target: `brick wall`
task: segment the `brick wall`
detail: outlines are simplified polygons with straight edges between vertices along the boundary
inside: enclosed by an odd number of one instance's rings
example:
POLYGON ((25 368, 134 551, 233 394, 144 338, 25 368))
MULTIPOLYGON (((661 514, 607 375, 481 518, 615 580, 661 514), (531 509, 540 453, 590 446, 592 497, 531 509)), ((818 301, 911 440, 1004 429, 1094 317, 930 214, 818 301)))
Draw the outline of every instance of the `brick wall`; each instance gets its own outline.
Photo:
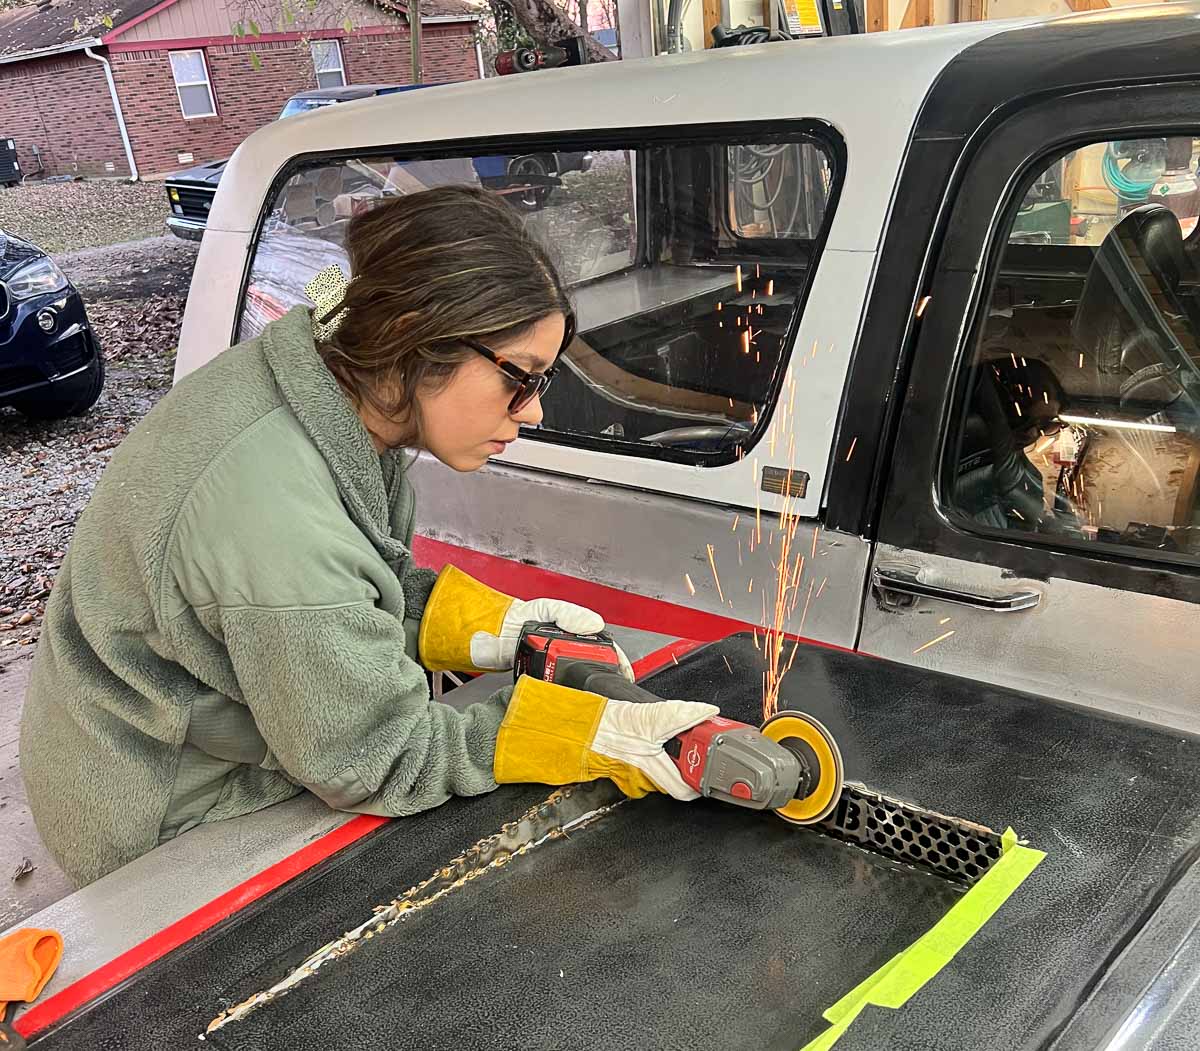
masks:
MULTIPOLYGON (((409 83, 411 79, 410 41, 406 29, 398 42, 389 36, 360 36, 343 42, 343 56, 347 69, 348 83, 409 83)), ((478 63, 470 28, 459 25, 434 24, 422 26, 422 43, 424 80, 429 83, 441 83, 479 78, 478 63)))
MULTIPOLYGON (((276 118, 286 99, 296 92, 317 87, 309 46, 301 40, 244 45, 224 44, 204 48, 218 113, 215 117, 185 119, 181 114, 167 51, 131 51, 112 55, 114 74, 136 160, 143 176, 161 175, 190 165, 177 157, 181 153, 192 153, 195 163, 227 157, 248 134, 276 118), (262 67, 256 70, 251 63, 251 53, 256 54, 262 67)), ((410 49, 407 27, 392 33, 355 36, 342 41, 347 83, 409 83, 410 49)), ((471 39, 471 25, 432 25, 423 28, 425 80, 439 82, 478 78, 478 68, 471 39)))
POLYGON ((45 174, 129 175, 128 167, 102 65, 77 52, 56 57, 0 66, 0 135, 13 138, 18 145, 20 162, 26 173, 37 173, 39 165, 33 154, 34 145, 39 149, 45 174))

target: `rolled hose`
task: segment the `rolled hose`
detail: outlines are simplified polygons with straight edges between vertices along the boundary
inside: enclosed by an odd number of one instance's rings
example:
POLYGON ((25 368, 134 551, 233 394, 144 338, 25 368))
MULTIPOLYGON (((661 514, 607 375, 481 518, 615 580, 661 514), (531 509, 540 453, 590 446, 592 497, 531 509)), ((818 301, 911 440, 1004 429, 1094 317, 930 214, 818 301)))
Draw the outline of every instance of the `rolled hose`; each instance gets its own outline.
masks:
POLYGON ((1105 183, 1112 192, 1129 200, 1141 200, 1146 198, 1157 180, 1157 176, 1151 178, 1147 181, 1138 181, 1127 177, 1118 165, 1110 144, 1109 148, 1105 153, 1102 164, 1102 175, 1105 183))

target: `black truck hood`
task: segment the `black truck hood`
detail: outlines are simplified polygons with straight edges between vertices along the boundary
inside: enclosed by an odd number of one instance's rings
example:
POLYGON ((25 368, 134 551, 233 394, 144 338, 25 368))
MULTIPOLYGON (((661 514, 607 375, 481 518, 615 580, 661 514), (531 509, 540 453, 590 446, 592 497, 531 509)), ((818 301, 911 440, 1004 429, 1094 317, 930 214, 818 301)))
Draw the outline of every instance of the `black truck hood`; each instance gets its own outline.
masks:
POLYGON ((221 159, 176 172, 168 176, 165 181, 168 185, 172 184, 185 183, 193 185, 202 185, 216 189, 229 159, 221 159))
POLYGON ((0 230, 0 279, 7 277, 21 267, 32 261, 45 256, 45 252, 29 242, 0 230))

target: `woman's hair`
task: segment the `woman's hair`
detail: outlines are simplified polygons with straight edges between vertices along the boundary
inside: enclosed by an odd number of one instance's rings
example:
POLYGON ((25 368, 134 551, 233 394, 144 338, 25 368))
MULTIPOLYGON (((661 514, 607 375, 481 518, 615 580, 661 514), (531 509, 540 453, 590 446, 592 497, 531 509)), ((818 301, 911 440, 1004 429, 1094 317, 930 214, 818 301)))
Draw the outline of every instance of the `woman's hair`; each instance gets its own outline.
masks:
POLYGON ((514 210, 495 195, 469 186, 446 186, 395 198, 353 218, 349 223, 346 240, 352 274, 344 300, 328 317, 345 307, 346 313, 331 340, 317 345, 322 359, 351 399, 409 426, 412 440, 419 439, 421 422, 415 397, 418 390, 438 389, 473 352, 460 342, 467 337, 489 345, 519 337, 544 317, 571 311, 562 283, 545 249, 525 231, 514 210))

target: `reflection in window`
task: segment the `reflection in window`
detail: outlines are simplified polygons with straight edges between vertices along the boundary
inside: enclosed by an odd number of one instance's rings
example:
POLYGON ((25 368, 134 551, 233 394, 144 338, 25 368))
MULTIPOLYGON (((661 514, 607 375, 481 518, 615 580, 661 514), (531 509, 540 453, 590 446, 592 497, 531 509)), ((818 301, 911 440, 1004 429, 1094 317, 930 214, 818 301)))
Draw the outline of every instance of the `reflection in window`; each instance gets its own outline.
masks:
MULTIPOLYGON (((1196 175, 1170 182, 1158 162, 1169 163, 1170 148, 1186 141, 1189 167, 1192 139, 1159 140, 1154 152, 1125 142, 1096 144, 1076 153, 1109 159, 1123 174, 1106 200, 1091 192, 1111 213, 1098 245, 1081 236, 1033 243, 1019 226, 1031 198, 1027 193, 1001 262, 987 321, 971 366, 947 470, 949 501, 956 510, 981 525, 1184 556, 1200 556, 1200 265, 1195 246, 1185 243, 1181 213, 1195 211, 1196 175), (1118 163, 1122 157, 1141 157, 1159 172, 1149 195, 1132 192, 1152 181, 1118 163)), ((1061 160, 1035 181, 1031 194, 1059 177, 1061 160)))
POLYGON ((1189 137, 1118 140, 1092 144, 1069 153, 1047 167, 1029 187, 1012 227, 1011 240, 1017 243, 1056 245, 1100 244, 1126 211, 1141 204, 1160 204, 1177 216, 1185 239, 1194 231, 1200 211, 1200 185, 1197 181, 1197 164, 1200 141, 1189 137))
POLYGON ((316 272, 334 261, 348 269, 343 240, 351 216, 387 198, 445 184, 477 184, 503 197, 554 256, 575 300, 579 336, 564 355, 560 376, 543 400, 544 420, 534 437, 701 464, 726 462, 743 453, 779 386, 790 332, 815 265, 817 244, 826 223, 834 176, 830 153, 819 141, 799 134, 763 143, 727 141, 587 150, 580 149, 409 161, 389 157, 353 158, 303 168, 290 178, 271 207, 255 253, 239 333, 244 340, 304 299, 303 287, 316 272))

